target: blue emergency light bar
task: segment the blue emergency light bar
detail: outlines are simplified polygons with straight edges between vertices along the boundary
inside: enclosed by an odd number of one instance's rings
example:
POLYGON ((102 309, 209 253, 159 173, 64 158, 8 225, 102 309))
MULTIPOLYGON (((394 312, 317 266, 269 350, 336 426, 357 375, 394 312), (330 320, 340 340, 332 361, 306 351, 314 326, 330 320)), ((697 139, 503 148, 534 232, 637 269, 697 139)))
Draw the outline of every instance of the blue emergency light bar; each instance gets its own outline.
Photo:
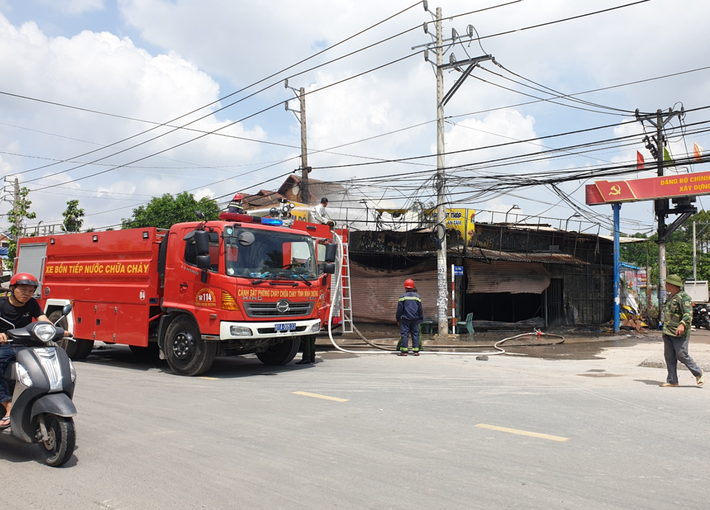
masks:
POLYGON ((265 217, 253 216, 246 214, 239 213, 221 212, 219 215, 219 219, 229 221, 234 221, 244 223, 259 223, 267 225, 278 226, 283 225, 283 220, 265 217))

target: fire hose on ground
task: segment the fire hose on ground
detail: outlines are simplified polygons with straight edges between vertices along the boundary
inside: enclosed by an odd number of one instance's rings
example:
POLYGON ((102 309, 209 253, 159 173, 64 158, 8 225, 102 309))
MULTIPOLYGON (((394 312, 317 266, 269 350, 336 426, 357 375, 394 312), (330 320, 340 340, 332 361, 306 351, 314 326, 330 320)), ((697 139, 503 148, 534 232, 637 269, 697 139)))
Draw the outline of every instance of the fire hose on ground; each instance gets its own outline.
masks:
MULTIPOLYGON (((455 351, 425 350, 420 352, 420 354, 445 354, 464 355, 487 356, 507 354, 510 355, 521 355, 516 353, 509 353, 499 346, 507 341, 533 335, 539 340, 543 336, 548 337, 552 337, 560 340, 554 343, 564 343, 564 336, 546 333, 536 330, 532 332, 520 334, 497 341, 493 346, 496 351, 479 352, 463 351, 465 352, 455 351)), ((364 342, 378 350, 360 350, 356 351, 344 349, 335 342, 332 333, 332 322, 335 305, 335 300, 332 299, 329 311, 328 324, 328 332, 329 338, 332 344, 338 351, 351 354, 390 354, 398 350, 395 348, 391 348, 378 345, 367 339, 353 324, 353 329, 356 333, 364 342)), ((334 231, 333 233, 338 245, 338 254, 336 261, 335 288, 332 289, 331 295, 335 297, 342 286, 342 270, 343 250, 342 239, 334 231)), ((468 349, 468 346, 448 345, 442 345, 437 348, 454 349, 468 349)), ((529 344, 530 345, 539 345, 534 343, 529 344)))

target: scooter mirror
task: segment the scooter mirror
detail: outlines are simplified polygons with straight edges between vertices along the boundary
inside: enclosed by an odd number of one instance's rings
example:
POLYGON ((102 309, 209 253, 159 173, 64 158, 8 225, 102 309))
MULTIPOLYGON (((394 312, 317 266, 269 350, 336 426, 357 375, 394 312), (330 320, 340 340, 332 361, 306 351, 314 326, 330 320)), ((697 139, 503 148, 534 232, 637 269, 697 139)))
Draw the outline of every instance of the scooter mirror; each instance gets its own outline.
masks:
POLYGON ((64 306, 62 310, 62 315, 65 316, 69 314, 73 308, 73 306, 69 303, 64 306))

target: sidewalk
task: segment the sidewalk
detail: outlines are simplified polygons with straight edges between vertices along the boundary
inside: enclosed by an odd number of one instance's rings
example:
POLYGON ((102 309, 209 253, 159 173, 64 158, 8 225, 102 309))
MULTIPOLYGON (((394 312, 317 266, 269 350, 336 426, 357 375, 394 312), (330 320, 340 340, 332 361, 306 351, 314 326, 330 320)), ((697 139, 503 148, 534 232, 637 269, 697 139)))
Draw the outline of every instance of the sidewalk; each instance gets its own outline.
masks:
MULTIPOLYGON (((528 335, 519 340, 510 340, 500 345, 506 349, 518 345, 533 345, 540 346, 532 356, 543 357, 552 352, 552 359, 556 351, 564 351, 567 355, 572 354, 577 350, 584 352, 598 344, 598 349, 593 349, 596 355, 611 362, 619 361, 637 366, 666 369, 661 331, 635 330, 622 331, 616 336, 612 332, 590 331, 582 331, 572 328, 557 328, 549 331, 550 335, 528 335), (564 337, 561 344, 560 339, 551 335, 559 335, 564 337)), ((490 350, 497 341, 531 331, 487 331, 471 335, 422 335, 423 348, 434 350, 454 350, 458 348, 490 350)), ((397 326, 364 324, 355 326, 368 340, 383 347, 394 349, 399 339, 399 330, 397 326)), ((690 341, 689 354, 703 370, 710 374, 710 330, 693 330, 690 341)), ((334 335, 335 342, 344 349, 371 349, 356 333, 348 334, 334 335)), ((333 347, 327 334, 320 334, 316 342, 321 351, 333 347)), ((680 363, 680 370, 687 369, 680 363)))

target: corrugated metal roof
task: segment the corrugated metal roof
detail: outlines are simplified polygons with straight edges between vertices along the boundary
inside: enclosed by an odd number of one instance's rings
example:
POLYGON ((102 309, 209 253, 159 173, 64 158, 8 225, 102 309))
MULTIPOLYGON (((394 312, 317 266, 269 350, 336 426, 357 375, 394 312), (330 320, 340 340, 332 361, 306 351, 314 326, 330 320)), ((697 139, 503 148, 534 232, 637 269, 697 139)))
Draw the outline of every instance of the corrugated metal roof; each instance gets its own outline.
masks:
POLYGON ((540 252, 534 253, 510 252, 487 249, 477 247, 467 249, 466 254, 466 259, 517 262, 535 262, 553 264, 563 264, 581 266, 590 264, 569 254, 554 252, 540 252))

